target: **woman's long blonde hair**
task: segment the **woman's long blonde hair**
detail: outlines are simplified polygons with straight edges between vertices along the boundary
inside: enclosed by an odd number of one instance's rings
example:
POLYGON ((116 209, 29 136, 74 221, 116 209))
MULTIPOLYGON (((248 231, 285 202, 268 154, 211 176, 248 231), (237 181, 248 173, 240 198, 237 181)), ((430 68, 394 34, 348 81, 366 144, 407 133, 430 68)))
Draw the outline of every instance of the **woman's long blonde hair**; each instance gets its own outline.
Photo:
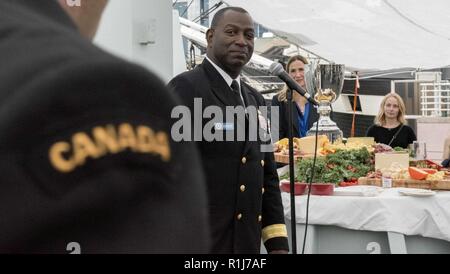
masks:
MULTIPOLYGON (((300 55, 295 55, 291 57, 290 57, 286 65, 286 71, 289 75, 290 65, 295 61, 300 61, 306 65, 308 62, 306 58, 300 55)), ((285 85, 282 90, 279 91, 278 96, 278 100, 279 102, 283 102, 287 100, 286 97, 287 90, 287 86, 285 85)))
POLYGON ((397 101, 399 106, 399 110, 397 118, 398 121, 403 124, 406 124, 405 116, 405 112, 406 110, 405 105, 402 99, 398 94, 394 93, 390 93, 386 95, 385 96, 380 105, 379 113, 378 114, 375 118, 374 123, 379 126, 383 126, 386 122, 386 118, 384 109, 387 99, 391 97, 395 98, 397 101))

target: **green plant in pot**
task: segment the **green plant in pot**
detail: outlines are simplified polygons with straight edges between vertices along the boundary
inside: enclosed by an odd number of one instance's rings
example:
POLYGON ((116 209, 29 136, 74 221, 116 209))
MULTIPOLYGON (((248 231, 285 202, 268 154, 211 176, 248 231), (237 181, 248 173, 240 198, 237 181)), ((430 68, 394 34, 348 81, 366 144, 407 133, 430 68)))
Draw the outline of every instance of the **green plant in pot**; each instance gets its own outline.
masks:
POLYGON ((312 174, 313 162, 313 158, 301 159, 297 164, 296 169, 296 180, 300 182, 308 183, 312 180, 311 190, 311 194, 318 195, 332 195, 334 190, 334 186, 336 182, 335 178, 330 175, 330 171, 327 167, 326 158, 324 157, 317 157, 315 165, 313 177, 311 178, 312 174))
POLYGON ((344 181, 356 181, 357 178, 365 176, 370 170, 373 170, 373 165, 371 162, 371 155, 365 147, 357 150, 337 150, 334 154, 329 154, 325 157, 318 157, 316 160, 313 178, 311 178, 311 173, 313 165, 313 158, 301 159, 297 162, 296 169, 296 180, 300 182, 308 182, 312 179, 311 193, 321 195, 331 195, 334 189, 334 185, 344 181), (314 189, 320 189, 319 191, 315 191, 314 189), (318 194, 322 192, 326 194, 318 194))
MULTIPOLYGON (((281 191, 290 193, 290 179, 289 172, 287 172, 279 178, 281 183, 280 187, 281 191)), ((305 183, 299 182, 295 177, 294 191, 295 195, 304 195, 307 189, 307 184, 305 183)))

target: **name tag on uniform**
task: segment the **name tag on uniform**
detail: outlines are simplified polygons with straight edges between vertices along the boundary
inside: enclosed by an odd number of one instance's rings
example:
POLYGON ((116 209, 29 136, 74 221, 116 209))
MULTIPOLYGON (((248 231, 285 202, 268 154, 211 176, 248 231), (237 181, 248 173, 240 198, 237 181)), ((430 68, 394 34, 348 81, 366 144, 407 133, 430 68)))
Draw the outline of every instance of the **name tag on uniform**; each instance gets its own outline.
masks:
POLYGON ((234 130, 234 124, 232 123, 215 123, 214 125, 214 129, 217 130, 231 131, 234 130))
POLYGON ((258 118, 260 127, 266 132, 268 132, 269 126, 268 120, 263 116, 260 110, 258 110, 258 118))

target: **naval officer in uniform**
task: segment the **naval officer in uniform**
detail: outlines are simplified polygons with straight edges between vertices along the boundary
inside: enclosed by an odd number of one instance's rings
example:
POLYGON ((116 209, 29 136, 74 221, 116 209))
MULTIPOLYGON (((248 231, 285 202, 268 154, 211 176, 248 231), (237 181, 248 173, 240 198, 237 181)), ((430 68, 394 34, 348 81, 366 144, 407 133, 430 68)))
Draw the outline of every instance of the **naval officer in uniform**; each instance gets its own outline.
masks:
MULTIPOLYGON (((251 119, 251 115, 245 115, 245 138, 240 141, 238 136, 241 123, 236 119, 220 123, 215 123, 214 130, 225 135, 231 132, 236 139, 232 141, 213 141, 203 138, 197 143, 200 149, 207 182, 213 253, 260 253, 261 238, 269 253, 287 253, 288 244, 278 180, 273 153, 261 151, 262 139, 250 140, 249 129, 257 123, 259 128, 268 129, 267 121, 258 115, 259 119, 251 119)), ((169 87, 180 97, 183 102, 194 114, 201 102, 202 110, 215 105, 225 113, 229 106, 259 107, 264 105, 264 99, 259 93, 240 80, 240 73, 243 67, 250 59, 253 53, 254 31, 252 18, 243 8, 229 7, 218 11, 213 18, 211 26, 206 35, 207 41, 207 56, 203 63, 191 71, 180 74, 169 83, 169 87)), ((210 121, 203 121, 203 128, 207 127, 210 121)))

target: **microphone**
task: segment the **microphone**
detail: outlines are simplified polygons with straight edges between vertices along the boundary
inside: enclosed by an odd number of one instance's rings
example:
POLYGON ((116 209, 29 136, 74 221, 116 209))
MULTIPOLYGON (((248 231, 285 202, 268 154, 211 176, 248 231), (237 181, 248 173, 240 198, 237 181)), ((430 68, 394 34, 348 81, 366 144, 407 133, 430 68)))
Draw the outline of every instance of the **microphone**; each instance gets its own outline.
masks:
POLYGON ((276 62, 274 62, 270 65, 269 69, 269 73, 272 75, 277 76, 287 84, 287 85, 290 89, 295 91, 307 99, 312 104, 317 106, 318 104, 305 89, 300 86, 283 68, 281 64, 276 62))

